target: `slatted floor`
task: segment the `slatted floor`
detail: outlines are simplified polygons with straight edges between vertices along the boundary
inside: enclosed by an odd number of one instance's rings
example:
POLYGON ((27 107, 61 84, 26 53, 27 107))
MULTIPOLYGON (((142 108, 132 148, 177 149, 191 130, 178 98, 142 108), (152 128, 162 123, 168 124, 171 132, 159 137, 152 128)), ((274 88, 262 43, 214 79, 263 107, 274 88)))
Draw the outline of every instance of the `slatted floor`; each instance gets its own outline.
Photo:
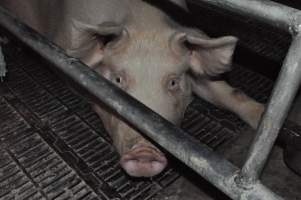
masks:
POLYGON ((0 198, 4 200, 13 199, 65 199, 68 197, 71 199, 106 199, 100 195, 96 195, 93 191, 77 174, 47 143, 23 118, 4 98, 1 98, 0 103, 1 116, 6 116, 1 120, 0 127, 0 136, 1 140, 0 157, 0 198))

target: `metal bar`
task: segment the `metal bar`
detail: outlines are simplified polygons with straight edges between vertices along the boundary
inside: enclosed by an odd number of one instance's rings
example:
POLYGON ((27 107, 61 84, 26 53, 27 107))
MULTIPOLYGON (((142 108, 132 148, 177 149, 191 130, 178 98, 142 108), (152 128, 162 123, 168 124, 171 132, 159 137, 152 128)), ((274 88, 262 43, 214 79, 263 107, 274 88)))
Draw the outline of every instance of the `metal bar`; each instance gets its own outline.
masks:
POLYGON ((0 39, 0 82, 4 81, 3 80, 3 76, 4 78, 7 72, 5 60, 2 52, 1 43, 1 37, 0 39))
POLYGON ((164 148, 218 188, 233 199, 244 199, 253 200, 257 199, 274 200, 281 200, 282 198, 275 194, 259 182, 254 183, 251 187, 245 188, 237 185, 235 179, 239 170, 238 168, 225 159, 219 156, 209 149, 205 145, 201 145, 187 134, 133 98, 105 79, 101 77, 88 67, 83 64, 79 61, 66 55, 63 50, 51 43, 34 31, 13 17, 5 10, 0 7, 0 25, 4 27, 18 38, 37 52, 43 57, 53 63, 58 70, 76 82, 93 96, 100 100, 100 102, 110 108, 123 118, 127 122, 135 127, 164 148))
POLYGON ((205 3, 216 6, 244 15, 250 16, 256 19, 290 32, 298 35, 294 38, 287 56, 274 89, 266 111, 261 121, 255 138, 248 155, 246 162, 241 171, 240 178, 241 183, 248 184, 252 183, 258 180, 268 157, 288 112, 292 102, 300 85, 301 77, 301 35, 299 34, 301 21, 300 12, 299 10, 267 0, 197 0, 205 3))
POLYGON ((275 85, 266 111, 263 117, 259 126, 258 131, 255 138, 250 150, 248 157, 245 164, 242 169, 241 174, 242 178, 246 180, 247 182, 252 181, 256 181, 259 177, 265 164, 274 143, 278 135, 278 133, 283 124, 285 120, 289 110, 292 102, 296 94, 300 84, 301 80, 301 36, 299 33, 294 39, 292 43, 277 81, 275 85))
POLYGON ((252 17, 255 19, 260 20, 266 23, 292 33, 296 32, 298 28, 301 17, 299 10, 293 8, 274 2, 267 0, 192 0, 198 2, 203 2, 209 5, 217 6, 224 9, 243 15, 252 17))

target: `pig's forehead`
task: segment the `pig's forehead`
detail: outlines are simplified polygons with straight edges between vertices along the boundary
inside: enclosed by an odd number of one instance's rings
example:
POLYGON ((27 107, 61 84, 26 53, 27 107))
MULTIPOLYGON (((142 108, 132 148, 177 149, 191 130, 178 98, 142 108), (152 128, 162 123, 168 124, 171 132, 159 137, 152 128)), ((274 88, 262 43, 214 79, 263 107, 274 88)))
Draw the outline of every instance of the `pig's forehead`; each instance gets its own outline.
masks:
POLYGON ((114 57, 113 57, 110 63, 111 67, 116 71, 122 71, 127 72, 125 73, 134 77, 140 75, 147 74, 152 77, 159 77, 164 76, 170 74, 180 74, 186 70, 186 63, 184 62, 175 62, 170 58, 165 57, 167 56, 162 55, 159 57, 150 54, 148 55, 144 55, 140 57, 137 55, 132 57, 128 57, 125 59, 116 58, 115 60, 114 57))
POLYGON ((155 34, 149 33, 141 33, 138 35, 131 35, 130 41, 125 45, 126 47, 119 50, 111 54, 111 58, 116 67, 121 66, 119 67, 136 68, 141 69, 141 67, 145 68, 146 67, 154 69, 162 68, 167 70, 170 68, 182 67, 186 57, 177 55, 172 51, 169 44, 170 34, 163 34, 153 33, 155 34))

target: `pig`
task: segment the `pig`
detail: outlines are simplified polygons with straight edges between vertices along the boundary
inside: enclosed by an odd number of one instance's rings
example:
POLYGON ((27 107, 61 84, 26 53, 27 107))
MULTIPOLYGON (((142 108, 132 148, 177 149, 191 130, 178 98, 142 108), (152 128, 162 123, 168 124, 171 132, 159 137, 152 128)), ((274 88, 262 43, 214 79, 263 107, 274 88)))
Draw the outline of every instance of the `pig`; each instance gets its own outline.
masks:
MULTIPOLYGON (((217 38, 211 38, 203 32, 195 28, 185 27, 173 19, 158 7, 141 0, 6 0, 0 0, 1 5, 10 10, 26 23, 64 49, 70 55, 78 58, 92 69, 162 116, 176 125, 179 125, 187 107, 195 95, 222 108, 227 109, 235 113, 252 127, 256 128, 259 120, 264 109, 263 105, 250 98, 241 91, 232 87, 220 78, 222 74, 231 70, 232 55, 238 40, 235 36, 225 36, 217 38)), ((115 116, 104 107, 97 105, 91 105, 103 121, 105 127, 112 138, 113 143, 120 155, 120 163, 122 167, 131 177, 154 177, 164 170, 168 162, 165 155, 153 144, 145 139, 142 135, 115 116)), ((170 1, 183 9, 187 9, 184 1, 180 0, 170 1)))

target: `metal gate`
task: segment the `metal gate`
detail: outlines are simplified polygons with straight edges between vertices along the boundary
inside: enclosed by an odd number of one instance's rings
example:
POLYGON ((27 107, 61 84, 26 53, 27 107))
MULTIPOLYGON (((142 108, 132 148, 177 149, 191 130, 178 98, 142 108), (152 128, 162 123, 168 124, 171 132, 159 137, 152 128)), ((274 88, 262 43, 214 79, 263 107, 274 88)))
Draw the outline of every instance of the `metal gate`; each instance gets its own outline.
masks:
POLYGON ((13 17, 4 9, 0 9, 0 24, 52 63, 63 73, 75 81, 91 94, 91 97, 101 102, 113 110, 125 121, 134 126, 148 137, 155 141, 161 146, 218 188, 233 199, 246 199, 250 200, 263 199, 267 200, 282 199, 263 185, 260 181, 260 175, 288 112, 292 102, 300 85, 301 77, 301 39, 300 31, 301 29, 301 15, 300 11, 277 3, 266 0, 198 0, 205 3, 255 18, 271 25, 287 31, 292 35, 293 39, 279 76, 260 124, 253 142, 250 148, 248 156, 241 170, 225 159, 216 154, 206 146, 198 143, 182 130, 176 127, 124 92, 105 79, 99 76, 89 68, 77 60, 66 55, 65 52, 13 17))

